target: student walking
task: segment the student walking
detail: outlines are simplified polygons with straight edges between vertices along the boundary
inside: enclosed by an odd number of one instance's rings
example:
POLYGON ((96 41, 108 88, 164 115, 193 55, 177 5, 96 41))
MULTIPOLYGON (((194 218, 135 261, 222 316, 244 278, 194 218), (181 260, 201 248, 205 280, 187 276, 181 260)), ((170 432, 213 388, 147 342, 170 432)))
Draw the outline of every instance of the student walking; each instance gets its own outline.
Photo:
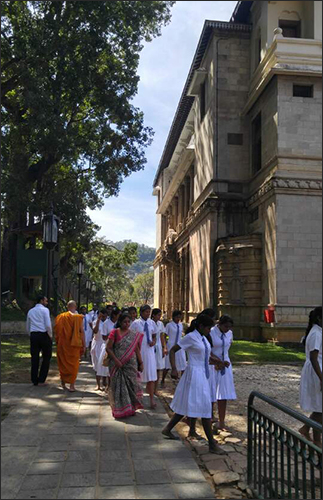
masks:
POLYGON ((164 324, 161 320, 162 311, 158 308, 152 309, 151 319, 155 322, 156 326, 156 343, 155 350, 157 370, 157 379, 155 383, 155 390, 154 392, 157 396, 157 390, 158 382, 163 373, 163 371, 165 368, 165 358, 168 353, 166 343, 166 336, 164 324))
POLYGON ((134 306, 130 306, 128 309, 128 313, 130 314, 131 320, 131 326, 132 324, 137 318, 137 308, 134 306))
POLYGON ((52 328, 49 309, 47 308, 48 300, 46 296, 42 295, 37 298, 37 302, 34 308, 30 309, 27 315, 26 329, 30 336, 31 369, 31 380, 34 385, 44 385, 48 374, 50 364, 50 360, 52 356, 52 328), (42 354, 42 363, 39 371, 40 353, 42 354))
MULTIPOLYGON (((322 307, 317 307, 309 314, 309 321, 304 340, 306 355, 306 360, 301 373, 300 392, 300 405, 303 410, 311 412, 310 418, 322 425, 322 307)), ((310 433, 310 429, 307 425, 303 425, 298 431, 309 440, 312 440, 310 433)), ((321 437, 321 433, 313 429, 313 440, 316 445, 322 447, 321 437)))
MULTIPOLYGON (((167 349, 168 353, 169 353, 173 346, 177 344, 182 337, 183 331, 183 326, 181 322, 182 318, 182 312, 178 310, 174 310, 172 314, 172 321, 166 325, 166 334, 168 337, 167 345, 167 349)), ((187 364, 185 352, 184 350, 179 350, 181 351, 176 352, 175 360, 176 366, 177 371, 182 372, 186 369, 187 364)), ((166 377, 168 372, 171 367, 170 358, 169 354, 167 354, 165 362, 165 369, 163 373, 162 382, 162 386, 164 385, 166 377)))
POLYGON ((217 444, 213 436, 211 423, 212 409, 211 394, 209 381, 210 373, 210 364, 211 347, 206 337, 209 333, 213 323, 212 319, 205 315, 199 315, 194 322, 194 330, 189 329, 186 335, 177 342, 172 348, 170 352, 170 362, 172 369, 171 374, 172 378, 178 378, 178 372, 176 367, 175 356, 180 349, 185 349, 188 354, 188 365, 177 386, 173 400, 170 406, 174 414, 167 426, 163 429, 162 434, 170 439, 177 439, 171 431, 175 426, 185 415, 194 421, 198 418, 202 418, 202 424, 209 443, 209 449, 210 453, 221 454, 225 453, 217 444))
POLYGON ((225 430, 225 420, 227 404, 227 400, 236 400, 236 395, 231 362, 229 356, 229 350, 233 341, 233 332, 232 334, 233 321, 231 317, 227 315, 224 315, 220 317, 218 325, 214 326, 211 330, 210 335, 212 343, 212 355, 218 362, 217 366, 211 369, 211 373, 210 382, 212 402, 213 403, 217 402, 218 408, 219 421, 216 429, 221 430, 225 430))
POLYGON ((99 309, 97 304, 93 304, 93 309, 87 314, 86 319, 87 321, 85 334, 86 348, 86 356, 89 355, 90 360, 91 358, 91 348, 93 337, 93 330, 97 320, 99 313, 99 309))
POLYGON ((141 352, 143 364, 143 371, 141 377, 142 382, 147 384, 146 389, 149 395, 150 401, 150 408, 155 410, 156 406, 154 399, 155 383, 157 379, 157 367, 155 354, 156 336, 156 323, 149 318, 151 312, 151 308, 149 305, 145 305, 140 308, 140 318, 132 323, 131 330, 134 332, 144 333, 144 336, 141 347, 141 352))
POLYGON ((104 390, 107 386, 107 378, 109 375, 109 369, 100 363, 100 359, 103 349, 105 349, 107 338, 108 340, 108 336, 107 309, 101 309, 93 331, 94 335, 91 347, 91 355, 93 368, 95 372, 96 376, 97 385, 96 390, 104 390), (101 387, 101 379, 103 379, 103 387, 101 387))

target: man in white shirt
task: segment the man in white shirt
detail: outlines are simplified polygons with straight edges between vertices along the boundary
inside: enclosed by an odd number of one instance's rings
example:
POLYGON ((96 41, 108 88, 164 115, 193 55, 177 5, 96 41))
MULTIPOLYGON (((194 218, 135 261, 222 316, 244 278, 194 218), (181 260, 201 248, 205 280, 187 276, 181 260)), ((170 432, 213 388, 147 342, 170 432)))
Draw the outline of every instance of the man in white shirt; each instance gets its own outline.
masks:
POLYGON ((48 299, 44 296, 39 296, 35 307, 29 310, 27 317, 27 331, 30 335, 31 368, 31 380, 34 385, 46 385, 45 382, 48 374, 50 362, 52 355, 52 327, 49 310, 46 306, 48 305, 48 299), (40 355, 40 351, 42 354, 42 363, 39 371, 40 355))

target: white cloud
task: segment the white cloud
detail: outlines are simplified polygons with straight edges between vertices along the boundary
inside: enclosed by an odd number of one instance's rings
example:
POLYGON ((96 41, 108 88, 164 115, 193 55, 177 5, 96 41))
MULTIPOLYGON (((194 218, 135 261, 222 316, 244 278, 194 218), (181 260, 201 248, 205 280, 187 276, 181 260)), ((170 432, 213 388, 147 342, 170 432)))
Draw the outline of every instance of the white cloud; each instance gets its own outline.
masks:
POLYGON ((122 194, 117 198, 111 198, 107 200, 104 206, 101 210, 92 211, 88 210, 89 215, 101 228, 97 236, 103 236, 112 241, 121 241, 127 239, 153 247, 156 247, 155 226, 156 198, 151 196, 140 197, 139 193, 134 192, 132 196, 122 194))

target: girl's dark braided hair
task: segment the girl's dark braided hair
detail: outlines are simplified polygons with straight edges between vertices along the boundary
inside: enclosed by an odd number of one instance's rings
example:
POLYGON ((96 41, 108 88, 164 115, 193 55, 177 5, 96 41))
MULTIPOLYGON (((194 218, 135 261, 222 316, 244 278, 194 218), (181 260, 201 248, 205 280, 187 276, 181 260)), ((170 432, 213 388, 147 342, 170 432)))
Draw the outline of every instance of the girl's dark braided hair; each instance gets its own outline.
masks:
POLYGON ((305 346, 307 337, 310 332, 312 328, 315 324, 318 324, 318 320, 321 319, 322 321, 322 306, 319 306, 310 312, 309 317, 309 322, 303 340, 304 347, 305 346))

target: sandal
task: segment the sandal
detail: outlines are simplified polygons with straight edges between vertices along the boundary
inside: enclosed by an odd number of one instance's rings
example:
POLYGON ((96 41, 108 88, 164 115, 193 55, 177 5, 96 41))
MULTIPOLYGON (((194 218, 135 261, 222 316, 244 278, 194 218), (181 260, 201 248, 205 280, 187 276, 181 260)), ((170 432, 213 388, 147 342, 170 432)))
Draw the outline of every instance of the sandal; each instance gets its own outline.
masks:
POLYGON ((188 434, 187 439, 194 439, 200 441, 204 440, 204 438, 202 436, 195 432, 195 433, 190 434, 190 433, 188 434))
POLYGON ((222 455, 226 455, 226 452, 223 450, 217 445, 209 446, 209 453, 213 454, 222 455))
POLYGON ((171 431, 168 431, 164 429, 161 432, 163 435, 164 436, 171 440, 179 440, 179 437, 175 436, 171 431))

